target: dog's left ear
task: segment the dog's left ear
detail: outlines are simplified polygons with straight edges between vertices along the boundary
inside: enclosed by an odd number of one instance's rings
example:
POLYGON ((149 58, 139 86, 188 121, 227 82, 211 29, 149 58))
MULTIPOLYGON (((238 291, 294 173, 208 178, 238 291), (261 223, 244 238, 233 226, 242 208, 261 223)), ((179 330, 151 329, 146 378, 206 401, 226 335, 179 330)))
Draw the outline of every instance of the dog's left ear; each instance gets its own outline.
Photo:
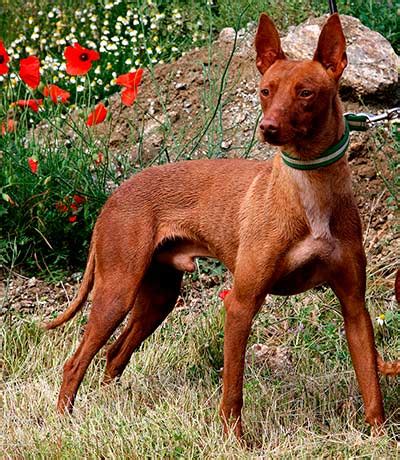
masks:
POLYGON ((339 80, 347 64, 346 48, 346 44, 340 20, 339 15, 336 13, 329 17, 322 29, 320 34, 317 48, 314 55, 314 60, 320 62, 327 70, 330 75, 337 81, 339 80))
POLYGON ((264 74, 267 69, 278 59, 286 59, 286 58, 281 48, 280 38, 277 30, 271 19, 263 12, 260 17, 257 31, 255 39, 255 46, 257 55, 256 62, 257 67, 261 74, 264 74))

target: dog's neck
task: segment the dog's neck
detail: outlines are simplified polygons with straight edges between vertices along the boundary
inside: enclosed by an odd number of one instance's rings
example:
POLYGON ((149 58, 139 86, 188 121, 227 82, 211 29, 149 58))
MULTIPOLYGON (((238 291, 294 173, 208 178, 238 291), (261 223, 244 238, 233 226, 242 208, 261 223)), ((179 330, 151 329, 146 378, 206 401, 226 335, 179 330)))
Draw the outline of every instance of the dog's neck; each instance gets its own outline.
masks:
POLYGON ((281 150, 287 153, 294 158, 302 160, 311 160, 319 157, 328 149, 337 143, 343 136, 345 128, 342 105, 337 93, 332 99, 331 103, 326 106, 325 117, 320 119, 307 137, 297 139, 291 144, 282 146, 281 150))
MULTIPOLYGON (((309 224, 311 235, 316 239, 330 240, 332 237, 330 229, 330 220, 334 209, 342 197, 352 197, 350 170, 345 156, 331 165, 311 170, 304 170, 294 169, 286 165, 281 166, 286 169, 287 176, 297 191, 301 205, 309 224)), ((326 112, 326 118, 319 123, 312 140, 302 141, 295 145, 287 147, 293 157, 305 160, 317 158, 325 151, 341 139, 345 130, 342 107, 339 97, 335 96, 331 105, 326 112)))

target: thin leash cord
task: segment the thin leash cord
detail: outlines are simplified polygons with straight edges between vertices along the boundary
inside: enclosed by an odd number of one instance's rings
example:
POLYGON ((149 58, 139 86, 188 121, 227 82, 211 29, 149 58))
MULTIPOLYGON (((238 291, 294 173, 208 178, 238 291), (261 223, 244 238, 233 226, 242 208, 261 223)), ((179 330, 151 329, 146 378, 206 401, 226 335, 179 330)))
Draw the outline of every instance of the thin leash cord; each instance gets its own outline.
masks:
POLYGON ((333 14, 338 12, 336 2, 336 0, 329 0, 329 4, 330 14, 333 14))

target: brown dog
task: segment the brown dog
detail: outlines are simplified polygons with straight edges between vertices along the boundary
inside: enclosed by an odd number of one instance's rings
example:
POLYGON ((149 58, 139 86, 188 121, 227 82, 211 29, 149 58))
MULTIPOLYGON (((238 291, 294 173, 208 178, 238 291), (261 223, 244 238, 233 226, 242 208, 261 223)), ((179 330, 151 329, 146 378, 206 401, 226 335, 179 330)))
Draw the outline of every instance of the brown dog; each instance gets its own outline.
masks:
POLYGON ((377 370, 377 358, 371 321, 365 306, 366 262, 362 242, 361 222, 352 192, 349 167, 345 156, 336 158, 333 150, 349 140, 337 91, 339 79, 346 65, 345 40, 337 13, 330 17, 322 30, 313 61, 299 62, 287 60, 281 48, 279 36, 271 20, 264 13, 260 18, 256 39, 257 67, 261 73, 260 94, 263 116, 260 126, 261 138, 283 149, 271 162, 240 160, 206 160, 181 162, 147 169, 124 183, 107 201, 94 228, 88 263, 78 296, 67 310, 46 327, 50 329, 68 321, 81 307, 93 289, 93 305, 82 341, 74 355, 66 362, 58 403, 59 412, 71 411, 78 388, 92 359, 131 310, 130 320, 120 336, 108 349, 105 382, 121 375, 133 352, 158 327, 173 308, 179 293, 183 272, 195 270, 194 257, 201 256, 217 258, 234 274, 233 289, 224 301, 226 310, 223 385, 221 412, 225 429, 233 428, 239 438, 242 434, 241 418, 243 375, 246 345, 253 319, 268 293, 286 295, 299 293, 326 282, 331 286, 341 302, 349 347, 365 407, 366 421, 375 427, 385 421, 377 370))

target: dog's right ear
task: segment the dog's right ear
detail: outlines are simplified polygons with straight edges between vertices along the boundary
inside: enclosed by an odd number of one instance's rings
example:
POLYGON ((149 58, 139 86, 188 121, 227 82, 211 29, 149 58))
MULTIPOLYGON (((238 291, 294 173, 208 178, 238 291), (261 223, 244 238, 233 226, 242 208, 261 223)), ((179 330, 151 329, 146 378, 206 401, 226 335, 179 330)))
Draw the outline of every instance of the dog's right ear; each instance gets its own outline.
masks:
POLYGON ((320 62, 331 76, 337 81, 338 81, 347 65, 346 46, 346 42, 339 16, 336 12, 330 16, 321 30, 317 48, 313 59, 320 62))
POLYGON ((255 46, 257 55, 256 62, 257 67, 261 74, 264 74, 267 69, 278 59, 286 59, 286 58, 281 48, 280 38, 277 30, 274 24, 267 14, 262 13, 260 17, 257 31, 255 39, 255 46))

